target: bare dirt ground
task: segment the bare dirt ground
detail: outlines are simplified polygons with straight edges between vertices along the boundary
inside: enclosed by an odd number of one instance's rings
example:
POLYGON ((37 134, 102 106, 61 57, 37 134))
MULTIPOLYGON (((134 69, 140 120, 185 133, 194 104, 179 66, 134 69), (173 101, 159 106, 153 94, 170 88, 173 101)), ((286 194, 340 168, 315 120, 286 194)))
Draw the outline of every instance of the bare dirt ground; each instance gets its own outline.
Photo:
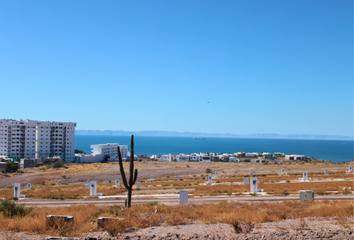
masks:
MULTIPOLYGON (((252 226, 246 224, 241 226, 243 233, 236 234, 234 228, 228 224, 202 224, 196 223, 187 225, 150 227, 142 229, 130 229, 116 237, 112 237, 106 232, 97 232, 85 234, 80 238, 61 238, 59 237, 51 239, 75 239, 79 240, 112 239, 158 239, 162 240, 193 239, 245 239, 311 239, 354 239, 354 230, 352 227, 354 222, 354 218, 348 219, 349 225, 341 224, 337 219, 331 218, 318 218, 313 217, 301 219, 288 219, 281 222, 272 222, 259 224, 252 226)), ((20 240, 25 239, 45 239, 49 236, 43 236, 15 233, 0 233, 0 239, 16 239, 20 240)))
MULTIPOLYGON (((213 162, 209 163, 193 162, 138 162, 134 165, 139 170, 138 179, 148 179, 152 175, 156 178, 165 177, 169 176, 174 177, 178 176, 185 177, 189 177, 193 175, 199 176, 205 174, 207 167, 214 173, 216 171, 223 175, 245 175, 252 172, 255 174, 279 174, 281 169, 285 169, 285 173, 290 173, 307 171, 309 175, 313 172, 317 172, 326 170, 331 171, 344 171, 348 169, 348 164, 335 164, 327 162, 314 164, 293 162, 287 162, 280 164, 246 163, 233 163, 213 162)), ((41 172, 41 168, 33 168, 25 169, 21 174, 14 174, 0 175, 0 188, 11 187, 15 183, 27 184, 25 183, 36 183, 40 181, 58 181, 66 183, 78 183, 87 182, 87 180, 96 181, 100 182, 110 180, 121 179, 119 169, 118 163, 109 163, 105 164, 98 163, 94 164, 69 164, 67 169, 46 169, 41 172)))

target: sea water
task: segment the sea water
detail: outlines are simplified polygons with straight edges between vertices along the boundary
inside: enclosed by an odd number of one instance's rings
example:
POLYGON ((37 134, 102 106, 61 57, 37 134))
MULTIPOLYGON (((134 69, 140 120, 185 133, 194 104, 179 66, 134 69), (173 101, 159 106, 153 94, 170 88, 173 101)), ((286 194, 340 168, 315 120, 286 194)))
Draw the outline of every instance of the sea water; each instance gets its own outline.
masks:
MULTIPOLYGON (((269 153, 279 152, 287 154, 297 154, 335 162, 340 162, 353 160, 353 141, 345 140, 321 140, 277 139, 263 139, 241 138, 205 138, 202 140, 197 140, 190 137, 165 137, 135 136, 135 146, 134 150, 136 155, 151 155, 172 154, 185 153, 183 154, 206 152, 226 153, 245 152, 271 152, 269 153)), ((96 144, 117 143, 122 145, 126 145, 130 148, 130 136, 100 135, 75 135, 75 149, 84 150, 87 154, 91 154, 90 145, 96 144)))

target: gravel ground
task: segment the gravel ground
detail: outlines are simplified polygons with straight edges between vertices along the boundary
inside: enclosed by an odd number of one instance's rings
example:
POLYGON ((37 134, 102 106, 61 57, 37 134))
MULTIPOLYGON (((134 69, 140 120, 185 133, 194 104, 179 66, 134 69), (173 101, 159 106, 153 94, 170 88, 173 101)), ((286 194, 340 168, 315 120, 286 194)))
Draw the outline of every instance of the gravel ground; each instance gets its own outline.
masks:
MULTIPOLYGON (((129 239, 134 240, 148 240, 152 239, 167 240, 176 240, 203 239, 207 240, 236 239, 244 240, 249 239, 311 239, 354 239, 354 228, 345 228, 337 222, 336 218, 317 218, 313 217, 302 219, 288 219, 281 222, 274 222, 257 224, 254 229, 247 233, 236 234, 232 226, 228 224, 194 224, 174 226, 165 226, 151 227, 143 229, 133 229, 117 237, 110 237, 107 232, 95 232, 86 234, 79 238, 61 238, 55 237, 51 238, 35 235, 29 235, 18 233, 0 233, 0 239, 19 240, 33 239, 34 240, 46 239, 87 240, 129 239)), ((354 220, 354 216, 347 221, 353 227, 354 220)), ((243 230, 247 230, 247 225, 243 225, 243 230)))

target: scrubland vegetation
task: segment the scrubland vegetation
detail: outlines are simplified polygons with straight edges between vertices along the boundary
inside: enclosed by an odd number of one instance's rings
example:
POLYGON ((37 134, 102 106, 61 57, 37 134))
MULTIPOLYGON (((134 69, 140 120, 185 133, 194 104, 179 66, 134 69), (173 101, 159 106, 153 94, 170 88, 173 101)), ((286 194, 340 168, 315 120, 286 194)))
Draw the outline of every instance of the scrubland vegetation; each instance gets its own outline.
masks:
POLYGON ((171 225, 180 225, 192 223, 204 223, 208 224, 221 223, 233 224, 235 227, 239 223, 245 223, 250 225, 267 222, 279 221, 290 218, 319 217, 334 217, 338 220, 338 224, 353 227, 346 219, 353 216, 354 203, 351 201, 320 201, 310 202, 287 201, 280 203, 232 203, 222 202, 215 204, 194 204, 170 206, 151 204, 133 204, 131 208, 122 208, 116 205, 109 206, 83 205, 55 208, 35 208, 23 215, 15 215, 11 216, 0 214, 0 231, 23 232, 37 234, 54 235, 78 237, 85 233, 93 232, 97 231, 97 217, 114 217, 125 218, 121 225, 110 226, 110 229, 105 229, 113 234, 129 228, 145 228, 150 226, 171 225), (74 216, 74 225, 64 224, 53 227, 46 226, 46 216, 50 214, 53 215, 69 215, 74 216))

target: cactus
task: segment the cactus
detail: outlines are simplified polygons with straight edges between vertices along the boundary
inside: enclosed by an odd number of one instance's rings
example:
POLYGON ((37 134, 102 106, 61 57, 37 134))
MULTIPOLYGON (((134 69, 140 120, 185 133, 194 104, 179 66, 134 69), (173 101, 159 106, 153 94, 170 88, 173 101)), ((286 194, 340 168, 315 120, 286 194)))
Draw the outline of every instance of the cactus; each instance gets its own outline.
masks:
POLYGON ((127 182, 127 181, 123 166, 121 154, 119 145, 117 148, 120 171, 123 183, 128 192, 127 194, 128 196, 128 201, 127 199, 128 205, 128 207, 131 207, 131 199, 133 187, 137 179, 138 172, 137 168, 134 173, 134 136, 133 134, 131 137, 131 153, 130 158, 129 177, 129 182, 127 182))

